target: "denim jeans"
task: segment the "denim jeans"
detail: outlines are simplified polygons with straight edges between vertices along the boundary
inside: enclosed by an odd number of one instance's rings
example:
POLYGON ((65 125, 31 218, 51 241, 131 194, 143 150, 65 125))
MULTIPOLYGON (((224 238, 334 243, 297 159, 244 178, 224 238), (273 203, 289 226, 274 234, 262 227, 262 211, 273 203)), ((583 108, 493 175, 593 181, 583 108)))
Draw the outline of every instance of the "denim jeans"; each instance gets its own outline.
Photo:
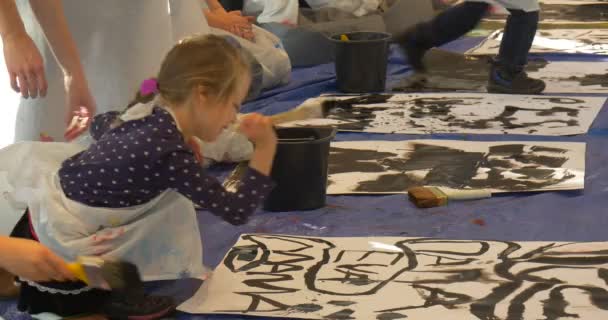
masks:
MULTIPOLYGON (((414 38, 417 43, 429 48, 439 46, 457 39, 464 35, 476 27, 490 7, 489 3, 481 2, 464 2, 444 11, 433 19, 418 26, 414 38)), ((503 38, 497 59, 500 64, 513 69, 522 69, 527 62, 527 57, 537 29, 539 18, 539 11, 527 12, 521 10, 509 9, 510 14, 507 19, 503 38)))

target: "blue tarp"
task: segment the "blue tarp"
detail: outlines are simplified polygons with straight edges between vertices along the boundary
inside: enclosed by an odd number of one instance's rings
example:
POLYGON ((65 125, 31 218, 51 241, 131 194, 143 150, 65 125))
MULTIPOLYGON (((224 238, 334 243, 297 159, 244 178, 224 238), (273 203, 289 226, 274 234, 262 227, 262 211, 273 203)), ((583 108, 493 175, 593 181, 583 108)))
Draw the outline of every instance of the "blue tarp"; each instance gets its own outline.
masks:
MULTIPOLYGON (((199 213, 199 219, 204 246, 204 257, 206 265, 215 266, 220 262, 223 256, 242 233, 273 233, 318 236, 375 236, 434 237, 460 239, 514 240, 519 241, 603 241, 607 239, 608 214, 606 214, 608 205, 608 148, 604 148, 608 141, 608 110, 603 110, 595 121, 589 134, 571 137, 556 137, 501 135, 395 135, 344 133, 338 134, 336 140, 398 140, 427 138, 487 141, 522 140, 559 141, 581 141, 587 143, 585 191, 548 192, 500 195, 484 200, 454 203, 447 207, 422 210, 414 207, 404 195, 382 196, 351 196, 329 197, 327 207, 319 210, 304 212, 278 213, 258 212, 246 226, 235 227, 206 212, 199 213), (472 223, 476 219, 485 223, 472 223)), ((308 98, 336 90, 333 65, 329 64, 294 70, 292 82, 287 86, 264 93, 259 99, 244 106, 244 112, 258 111, 267 114, 272 114, 292 108, 308 98)), ((156 293, 171 294, 182 300, 193 294, 200 282, 185 280, 174 283, 156 283, 149 286, 156 293)), ((398 50, 393 50, 390 57, 389 84, 395 82, 409 70, 398 50)), ((542 55, 549 60, 564 60, 601 61, 607 58, 588 55, 542 55)), ((7 319, 28 319, 27 315, 16 313, 14 302, 0 303, 0 314, 7 319)), ((446 47, 451 50, 463 51, 477 43, 480 38, 470 38, 457 41, 446 47)), ((207 316, 178 314, 178 319, 247 319, 241 316, 207 316)))

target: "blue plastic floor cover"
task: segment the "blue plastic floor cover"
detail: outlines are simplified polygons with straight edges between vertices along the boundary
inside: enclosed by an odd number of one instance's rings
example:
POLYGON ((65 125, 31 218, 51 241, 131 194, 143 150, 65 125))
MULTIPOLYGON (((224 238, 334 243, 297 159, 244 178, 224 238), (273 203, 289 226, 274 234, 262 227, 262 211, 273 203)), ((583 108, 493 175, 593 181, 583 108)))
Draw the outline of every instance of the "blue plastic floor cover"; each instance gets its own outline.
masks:
MULTIPOLYGON (((235 227, 206 212, 200 212, 199 219, 204 247, 204 260, 207 265, 216 266, 241 233, 273 233, 318 236, 375 236, 434 237, 460 239, 485 239, 531 241, 537 240, 554 241, 607 241, 608 209, 608 147, 608 110, 601 110, 588 135, 569 137, 555 137, 503 135, 456 135, 452 134, 432 135, 392 135, 345 133, 338 134, 336 140, 397 140, 423 138, 472 140, 484 141, 499 140, 583 141, 587 143, 585 191, 549 192, 500 195, 485 200, 452 203, 447 207, 422 210, 414 207, 404 195, 382 196, 351 196, 329 197, 327 207, 319 210, 304 212, 276 213, 258 212, 247 225, 235 227)), ((291 109, 308 98, 336 90, 333 65, 322 65, 293 71, 293 82, 287 86, 264 93, 259 99, 244 106, 243 112, 255 111, 270 114, 291 109)), ((150 290, 155 293, 172 295, 179 300, 187 299, 201 283, 193 280, 183 280, 176 282, 150 283, 150 290)), ((399 52, 394 49, 390 57, 389 82, 395 82, 409 70, 399 52)), ((0 306, 0 315, 9 320, 30 319, 27 315, 17 312, 15 302, 2 302, 0 306)), ((551 60, 566 60, 600 61, 605 59, 596 56, 582 55, 542 55, 551 60)), ((461 39, 449 45, 449 49, 461 52, 476 44, 480 39, 461 39)), ((201 319, 250 319, 242 316, 210 316, 178 314, 179 319, 197 320, 201 319)), ((212 171, 225 174, 227 166, 212 171)))

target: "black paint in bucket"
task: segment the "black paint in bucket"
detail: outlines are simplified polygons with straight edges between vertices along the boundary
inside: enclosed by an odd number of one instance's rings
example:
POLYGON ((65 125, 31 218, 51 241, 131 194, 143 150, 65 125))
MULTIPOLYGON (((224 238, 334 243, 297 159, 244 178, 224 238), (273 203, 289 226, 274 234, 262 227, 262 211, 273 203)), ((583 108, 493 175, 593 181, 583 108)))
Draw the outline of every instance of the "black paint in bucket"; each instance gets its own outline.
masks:
POLYGON ((277 128, 277 135, 279 140, 271 174, 272 178, 277 184, 264 203, 264 209, 268 211, 285 211, 312 210, 324 207, 326 202, 326 193, 328 174, 328 163, 330 144, 336 133, 336 129, 331 127, 299 127, 295 128, 277 128))
POLYGON ((335 43, 336 49, 335 65, 336 71, 338 89, 343 92, 352 93, 380 92, 385 90, 388 58, 389 42, 391 35, 386 33, 372 32, 352 32, 332 36, 331 40, 335 43), (344 36, 349 39, 345 41, 344 36))

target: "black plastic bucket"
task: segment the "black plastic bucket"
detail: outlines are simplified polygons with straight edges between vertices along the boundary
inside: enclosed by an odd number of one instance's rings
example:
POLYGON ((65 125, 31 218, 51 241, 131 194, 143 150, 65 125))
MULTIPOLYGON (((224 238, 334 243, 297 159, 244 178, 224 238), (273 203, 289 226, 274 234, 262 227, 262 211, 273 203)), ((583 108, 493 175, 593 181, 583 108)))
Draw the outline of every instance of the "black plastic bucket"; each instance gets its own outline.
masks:
POLYGON ((335 65, 336 71, 338 89, 343 92, 352 93, 380 92, 385 90, 387 69, 390 34, 375 32, 352 32, 332 36, 331 40, 335 43, 336 49, 335 65), (347 36, 348 40, 342 40, 343 36, 347 36))
POLYGON ((280 128, 276 130, 279 141, 271 175, 277 185, 265 201, 264 209, 268 211, 287 211, 312 210, 324 207, 326 202, 326 193, 328 174, 328 160, 331 140, 335 137, 336 129, 329 127, 300 127, 296 128, 280 128))

